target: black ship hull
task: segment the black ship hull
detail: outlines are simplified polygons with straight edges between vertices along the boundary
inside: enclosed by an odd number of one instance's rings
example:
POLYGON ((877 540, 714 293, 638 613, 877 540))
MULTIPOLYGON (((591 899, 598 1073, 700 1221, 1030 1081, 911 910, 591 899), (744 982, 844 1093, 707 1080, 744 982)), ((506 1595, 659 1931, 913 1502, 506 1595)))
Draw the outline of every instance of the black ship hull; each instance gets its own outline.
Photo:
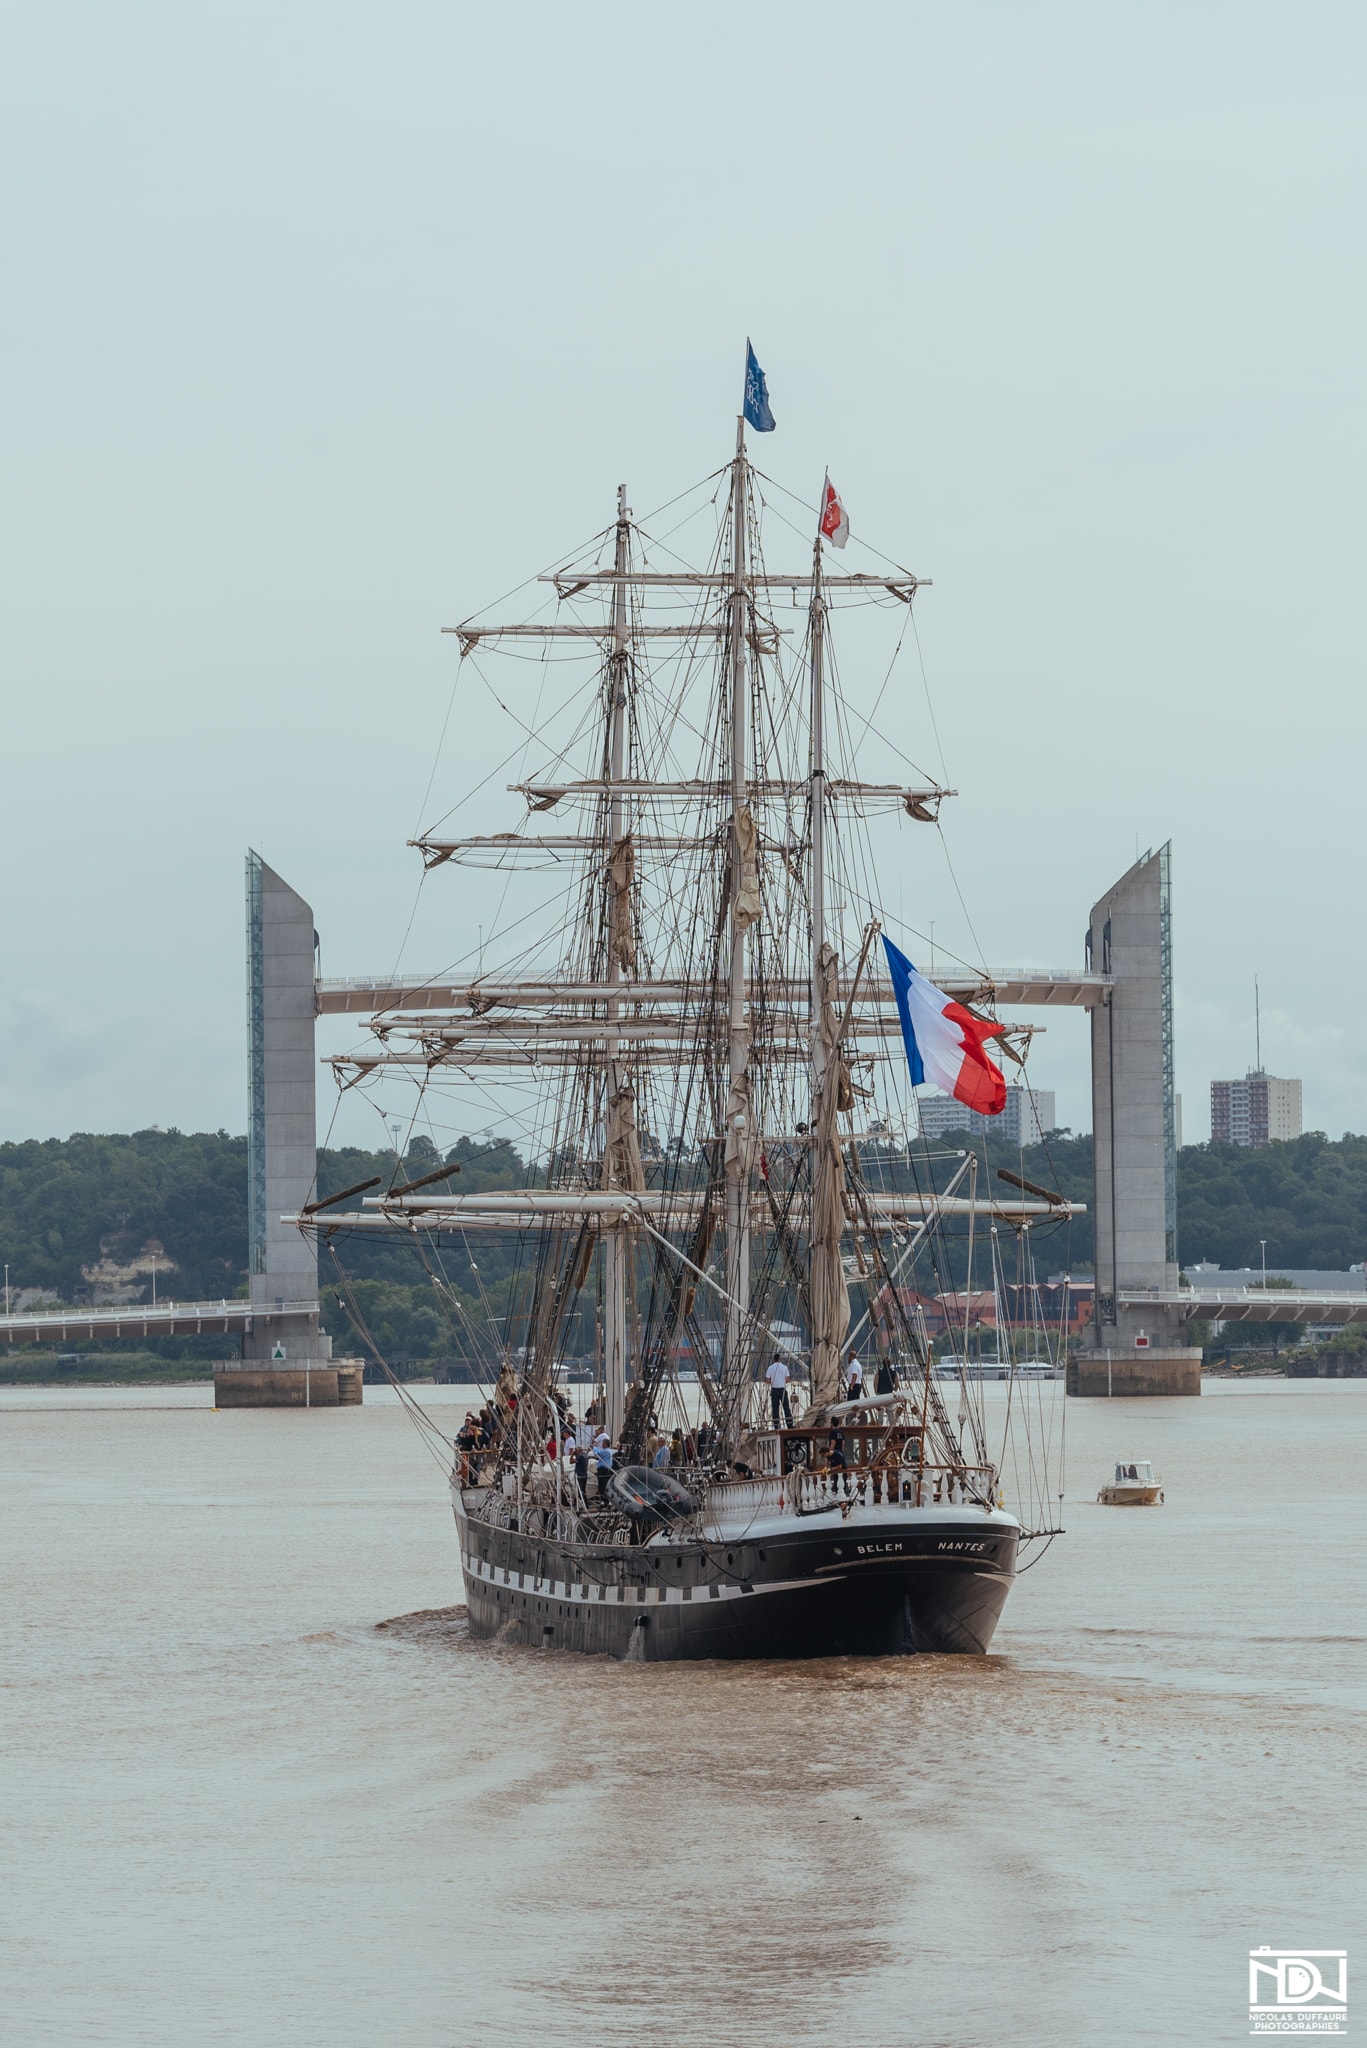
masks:
POLYGON ((914 1512, 864 1528, 826 1515, 741 1541, 717 1539, 616 1546, 569 1543, 468 1519, 457 1507, 471 1633, 504 1642, 646 1661, 986 1653, 1014 1575, 1019 1528, 1008 1516, 914 1512))

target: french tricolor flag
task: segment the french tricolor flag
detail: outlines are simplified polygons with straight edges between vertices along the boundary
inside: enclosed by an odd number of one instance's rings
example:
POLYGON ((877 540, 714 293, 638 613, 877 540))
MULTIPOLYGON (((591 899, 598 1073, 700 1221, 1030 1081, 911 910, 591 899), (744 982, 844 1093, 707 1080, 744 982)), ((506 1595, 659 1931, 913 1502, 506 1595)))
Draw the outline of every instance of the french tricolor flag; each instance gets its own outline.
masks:
POLYGON ((928 1080, 972 1110, 992 1117, 1002 1113, 1006 1105, 1006 1085, 1003 1075, 984 1053, 983 1041, 999 1034, 1003 1026, 977 1019, 928 981, 884 935, 883 941, 914 1086, 928 1080))

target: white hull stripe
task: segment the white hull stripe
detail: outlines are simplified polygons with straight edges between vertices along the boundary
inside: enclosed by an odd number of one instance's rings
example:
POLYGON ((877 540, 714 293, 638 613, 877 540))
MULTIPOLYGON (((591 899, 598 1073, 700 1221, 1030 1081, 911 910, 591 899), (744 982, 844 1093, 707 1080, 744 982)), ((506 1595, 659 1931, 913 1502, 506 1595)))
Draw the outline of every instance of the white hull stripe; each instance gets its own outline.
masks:
POLYGON ((718 1582, 688 1587, 668 1585, 600 1585, 591 1581, 563 1582, 495 1566, 465 1553, 461 1561, 467 1578, 549 1599, 587 1606, 610 1605, 700 1605, 711 1601, 743 1598, 833 1584, 830 1575, 746 1585, 718 1582))

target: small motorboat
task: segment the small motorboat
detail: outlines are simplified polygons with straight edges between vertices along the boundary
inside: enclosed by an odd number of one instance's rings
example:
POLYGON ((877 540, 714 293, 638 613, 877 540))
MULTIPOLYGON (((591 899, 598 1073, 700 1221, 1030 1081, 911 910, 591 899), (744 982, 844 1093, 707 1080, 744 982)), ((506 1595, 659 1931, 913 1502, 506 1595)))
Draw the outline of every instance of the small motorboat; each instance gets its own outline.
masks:
POLYGON ((1109 1505, 1150 1505, 1162 1503, 1164 1496, 1160 1483, 1155 1477, 1151 1462, 1135 1461, 1127 1463, 1119 1462, 1114 1466, 1114 1478, 1102 1486, 1097 1497, 1099 1503, 1109 1505))

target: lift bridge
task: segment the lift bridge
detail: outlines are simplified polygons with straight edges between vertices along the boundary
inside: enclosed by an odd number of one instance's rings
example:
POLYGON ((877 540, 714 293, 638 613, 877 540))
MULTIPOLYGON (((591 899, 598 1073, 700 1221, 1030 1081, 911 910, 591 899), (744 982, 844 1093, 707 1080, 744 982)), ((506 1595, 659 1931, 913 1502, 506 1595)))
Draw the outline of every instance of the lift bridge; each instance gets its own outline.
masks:
MULTIPOLYGON (((1093 1126, 1096 1307, 1086 1348, 1068 1365, 1068 1392, 1081 1396, 1199 1394, 1200 1350, 1184 1341, 1192 1319, 1343 1324, 1367 1320, 1367 1295, 1181 1287, 1178 1280, 1170 846, 1137 860, 1092 907, 1081 969, 1007 971, 986 976, 938 976, 945 992, 964 1002, 994 1002, 999 1015, 1021 1007, 1082 1011, 1090 1017, 1093 1126)), ((489 1054, 488 1008, 500 991, 490 979, 319 979, 313 910, 257 853, 247 858, 249 1073, 249 1286, 246 1300, 145 1305, 0 1316, 0 1330, 9 1344, 220 1332, 240 1341, 241 1363, 216 1375, 218 1403, 326 1405, 360 1399, 360 1367, 331 1360, 331 1340, 320 1331, 316 1250, 291 1219, 313 1199, 316 1177, 316 1020, 321 1015, 439 1018, 456 1070, 489 1054)), ((1011 1200, 994 1205, 1009 1221, 1049 1214, 1048 1204, 1011 1200)), ((891 1037, 897 1024, 887 995, 885 1026, 891 1037)), ((546 1003, 568 993, 547 983, 546 1003)))

